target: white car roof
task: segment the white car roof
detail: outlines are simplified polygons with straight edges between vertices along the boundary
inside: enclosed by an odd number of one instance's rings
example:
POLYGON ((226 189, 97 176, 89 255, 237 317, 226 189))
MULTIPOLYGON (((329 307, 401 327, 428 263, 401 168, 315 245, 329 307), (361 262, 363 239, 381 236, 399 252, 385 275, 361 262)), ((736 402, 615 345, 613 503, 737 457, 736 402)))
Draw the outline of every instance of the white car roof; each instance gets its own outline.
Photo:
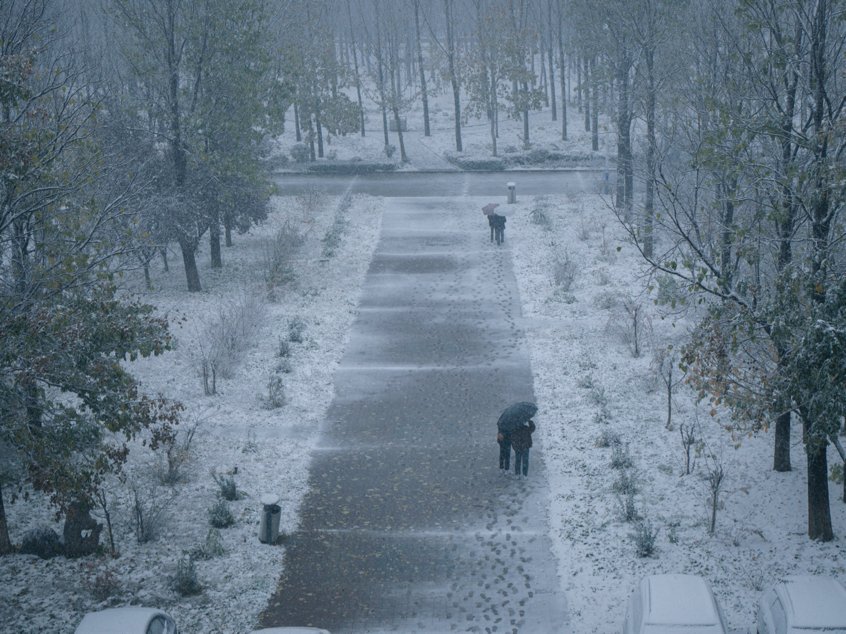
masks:
POLYGON ((288 626, 284 626, 282 627, 275 627, 265 628, 257 630, 253 630, 250 634, 330 634, 328 631, 323 629, 310 627, 288 626))
POLYGON ((108 634, 144 632, 151 619, 157 615, 168 616, 159 609, 141 607, 122 607, 118 608, 111 608, 86 614, 76 629, 76 634, 108 634))
POLYGON ((793 627, 813 629, 839 629, 846 628, 846 588, 834 578, 819 576, 791 576, 777 586, 777 591, 782 599, 789 621, 793 627))
POLYGON ((680 574, 663 574, 644 577, 643 584, 644 614, 643 619, 644 625, 665 626, 677 625, 700 626, 721 626, 721 621, 717 612, 713 596, 707 583, 700 576, 680 574))

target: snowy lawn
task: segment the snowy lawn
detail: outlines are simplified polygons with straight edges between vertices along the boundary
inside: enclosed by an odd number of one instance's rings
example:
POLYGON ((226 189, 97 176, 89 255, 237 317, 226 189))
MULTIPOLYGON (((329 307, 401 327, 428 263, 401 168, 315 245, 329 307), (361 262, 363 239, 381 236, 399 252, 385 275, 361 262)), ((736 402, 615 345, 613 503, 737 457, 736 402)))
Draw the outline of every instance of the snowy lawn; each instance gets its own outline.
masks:
MULTIPOLYGON (((790 573, 832 574, 842 579, 846 571, 846 510, 840 485, 830 484, 833 524, 841 539, 824 545, 807 539, 805 459, 799 427, 793 426, 792 473, 772 472, 772 435, 741 439, 738 447, 719 424, 730 422, 723 412, 712 419, 705 404, 697 406, 688 387, 680 386, 674 398, 673 430, 665 429, 668 396, 651 363, 658 348, 684 343, 691 317, 664 315, 655 303, 634 248, 627 244, 612 212, 598 194, 571 198, 526 199, 518 204, 506 230, 520 289, 540 411, 536 419, 551 480, 550 526, 559 561, 561 581, 570 606, 574 634, 620 632, 629 594, 642 576, 654 573, 681 572, 700 574, 710 581, 732 628, 753 627, 757 600, 763 587, 790 573), (635 512, 657 530, 654 555, 638 558, 632 536, 636 523, 623 521, 620 493, 622 471, 635 475, 635 512), (632 320, 622 303, 628 300, 641 306, 647 327, 644 349, 636 359, 623 336, 632 320), (719 463, 726 474, 718 504, 715 534, 709 535, 711 509, 708 473, 719 463), (696 466, 686 475, 680 426, 694 428, 697 440, 690 452, 696 466), (532 222, 530 211, 542 208, 552 228, 532 222), (623 463, 626 446, 633 466, 627 470, 612 467, 612 457, 623 463), (619 437, 622 449, 601 446, 615 435, 619 437)), ((832 449, 829 459, 835 465, 840 459, 832 449)))
MULTIPOLYGON (((305 491, 310 454, 322 417, 332 398, 332 373, 342 354, 357 305, 360 287, 380 230, 381 200, 354 196, 335 254, 324 258, 323 240, 333 223, 339 199, 324 197, 315 214, 306 217, 295 198, 275 198, 268 222, 244 235, 234 237, 235 246, 223 250, 225 269, 211 270, 206 252, 198 259, 204 291, 193 295, 185 291, 185 279, 178 254, 172 254, 170 272, 153 271, 154 292, 144 292, 141 273, 127 283, 141 298, 169 316, 177 349, 157 358, 141 360, 131 365, 147 393, 161 393, 186 404, 180 442, 190 427, 197 427, 178 483, 163 486, 160 475, 165 465, 147 450, 138 449, 131 459, 127 484, 113 482, 109 491, 119 557, 42 560, 29 554, 0 557, 0 620, 3 631, 36 632, 71 632, 86 611, 127 604, 161 607, 173 615, 185 633, 244 632, 254 626, 282 570, 284 547, 260 544, 258 535, 262 494, 268 493, 279 499, 283 534, 296 530, 299 504, 305 491), (217 395, 205 397, 197 359, 208 326, 234 305, 249 308, 252 326, 229 378, 217 378, 217 395), (204 545, 210 526, 208 510, 219 498, 212 471, 222 476, 231 475, 237 486, 239 498, 229 504, 236 523, 220 530, 224 554, 195 563, 201 594, 182 598, 170 585, 181 556, 204 545), (263 271, 269 241, 286 221, 307 237, 293 264, 297 280, 277 290, 269 301, 263 271), (132 526, 132 484, 146 507, 162 507, 157 537, 144 545, 137 542, 132 526), (280 340, 289 339, 289 321, 296 317, 306 324, 301 343, 290 342, 290 357, 279 357, 280 340), (275 374, 282 379, 285 404, 271 410, 267 404, 269 378, 275 374)), ((62 531, 39 495, 7 506, 13 543, 19 543, 27 529, 47 525, 62 531)))

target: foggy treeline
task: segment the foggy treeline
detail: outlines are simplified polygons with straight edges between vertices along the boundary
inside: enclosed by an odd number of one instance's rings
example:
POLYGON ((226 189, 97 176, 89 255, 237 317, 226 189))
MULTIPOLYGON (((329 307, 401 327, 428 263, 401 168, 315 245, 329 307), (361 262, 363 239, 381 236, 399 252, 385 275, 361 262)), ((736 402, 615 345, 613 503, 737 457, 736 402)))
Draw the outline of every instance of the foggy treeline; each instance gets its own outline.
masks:
MULTIPOLYGON (((224 247, 267 215, 274 136, 294 133, 313 161, 324 159, 333 136, 375 134, 410 162, 403 139, 402 117, 412 110, 423 114, 424 135, 449 135, 457 153, 463 152, 462 129, 470 120, 488 125, 491 155, 498 155, 499 122, 506 116, 521 121, 524 151, 536 142, 532 124, 541 116, 560 122, 558 140, 566 141, 577 127, 590 132, 590 150, 599 151, 602 134, 616 168, 615 210, 661 286, 679 303, 701 303, 707 310, 680 362, 701 394, 735 414, 729 431, 740 436, 774 428, 774 469, 790 470, 791 420, 799 421, 808 457, 809 537, 831 540, 827 448, 833 443, 846 460, 839 438, 846 404, 846 290, 842 214, 844 194, 846 2, 833 0, 1 0, 0 5, 0 100, 2 104, 0 232, 0 453, 0 493, 31 488, 48 493, 61 510, 90 502, 104 473, 119 469, 126 456, 125 443, 143 430, 165 436, 178 419, 179 404, 143 396, 120 360, 164 352, 171 344, 165 321, 118 291, 122 272, 140 270, 151 285, 151 263, 177 248, 190 292, 202 290, 195 254, 207 239, 213 268, 225 266, 224 247), (449 131, 432 125, 428 100, 448 94, 454 111, 449 131)), ((0 496, 0 553, 11 549, 0 496)))

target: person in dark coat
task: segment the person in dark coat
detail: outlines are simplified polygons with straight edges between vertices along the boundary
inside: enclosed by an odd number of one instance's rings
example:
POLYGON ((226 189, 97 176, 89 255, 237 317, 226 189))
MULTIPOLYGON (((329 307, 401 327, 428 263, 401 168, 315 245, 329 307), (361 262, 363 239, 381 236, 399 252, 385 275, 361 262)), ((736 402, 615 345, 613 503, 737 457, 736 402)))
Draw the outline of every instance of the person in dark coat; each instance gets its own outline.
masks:
POLYGON ((532 446, 532 435, 536 428, 535 423, 531 420, 528 421, 515 430, 511 434, 511 444, 515 453, 515 474, 519 475, 522 468, 522 474, 526 477, 528 473, 529 451, 532 446))
POLYGON ((490 230, 490 241, 494 243, 495 235, 495 220, 494 222, 495 214, 488 214, 487 216, 489 224, 490 230))
POLYGON ((491 214, 490 218, 492 219, 495 240, 499 246, 504 242, 504 232, 506 221, 506 217, 501 215, 491 214))
POLYGON ((511 436, 510 432, 504 432, 498 429, 497 440, 500 449, 499 454, 499 467, 501 470, 508 471, 510 467, 511 441, 511 436))

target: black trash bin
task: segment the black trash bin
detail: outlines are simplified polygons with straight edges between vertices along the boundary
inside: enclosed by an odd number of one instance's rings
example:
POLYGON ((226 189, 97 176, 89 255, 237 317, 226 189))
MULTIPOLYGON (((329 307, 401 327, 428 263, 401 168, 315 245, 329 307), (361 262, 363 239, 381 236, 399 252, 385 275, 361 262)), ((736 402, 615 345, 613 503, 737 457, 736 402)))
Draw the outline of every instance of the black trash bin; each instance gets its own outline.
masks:
POLYGON ((279 535, 279 527, 281 515, 281 507, 276 503, 275 499, 266 498, 262 498, 263 507, 260 524, 259 535, 259 539, 262 543, 275 544, 279 535))

